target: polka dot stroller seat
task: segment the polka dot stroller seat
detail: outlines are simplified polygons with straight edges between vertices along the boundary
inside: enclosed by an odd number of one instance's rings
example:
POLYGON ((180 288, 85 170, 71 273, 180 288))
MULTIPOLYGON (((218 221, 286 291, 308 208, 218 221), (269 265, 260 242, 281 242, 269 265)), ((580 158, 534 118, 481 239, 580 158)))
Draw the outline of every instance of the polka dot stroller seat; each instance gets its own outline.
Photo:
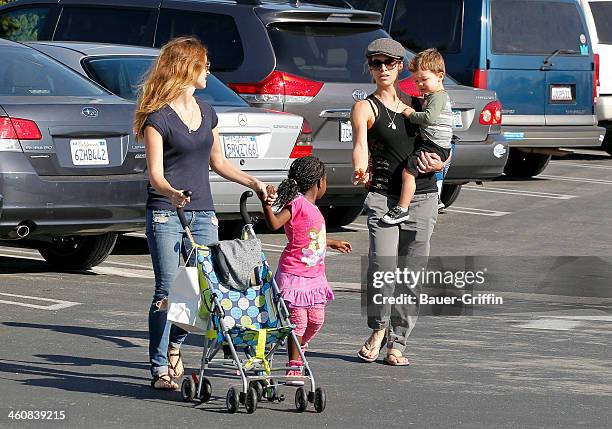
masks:
MULTIPOLYGON (((226 396, 226 409, 233 414, 243 404, 248 413, 254 412, 259 401, 265 397, 269 402, 285 400, 280 390, 288 386, 297 386, 295 403, 298 411, 304 411, 309 403, 313 403, 316 411, 321 412, 325 407, 325 394, 323 389, 315 386, 314 375, 302 350, 298 347, 303 366, 291 366, 292 375, 288 375, 285 358, 281 359, 282 365, 274 369, 273 361, 275 352, 285 345, 289 336, 299 345, 299 341, 293 331, 294 327, 289 320, 289 312, 281 297, 265 255, 261 252, 261 266, 257 267, 252 277, 256 280, 244 291, 233 289, 222 283, 215 262, 215 256, 209 247, 196 244, 191 237, 186 221, 183 226, 190 237, 196 255, 200 293, 200 306, 199 317, 206 322, 202 360, 199 373, 193 372, 183 380, 181 387, 181 398, 187 402, 197 399, 205 404, 212 396, 212 384, 210 380, 211 368, 225 368, 242 379, 240 388, 230 387, 226 396), (223 358, 215 358, 219 351, 223 351, 223 358), (295 370, 301 371, 303 375, 293 375, 295 370)), ((245 225, 241 239, 255 239, 252 224, 245 219, 245 225)), ((246 211, 244 205, 246 192, 241 198, 241 206, 244 220, 246 211)))

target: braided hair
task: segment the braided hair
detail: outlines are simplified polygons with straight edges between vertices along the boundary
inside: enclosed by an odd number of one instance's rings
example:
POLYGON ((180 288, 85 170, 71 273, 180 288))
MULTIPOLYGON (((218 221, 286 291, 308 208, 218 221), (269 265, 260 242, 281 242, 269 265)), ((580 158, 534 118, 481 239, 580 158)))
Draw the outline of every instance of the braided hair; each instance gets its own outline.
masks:
POLYGON ((291 165, 288 174, 288 178, 282 181, 277 190, 277 198, 275 206, 282 208, 296 197, 298 193, 304 194, 310 189, 317 184, 319 180, 325 176, 325 167, 324 163, 314 156, 307 156, 296 159, 291 165))

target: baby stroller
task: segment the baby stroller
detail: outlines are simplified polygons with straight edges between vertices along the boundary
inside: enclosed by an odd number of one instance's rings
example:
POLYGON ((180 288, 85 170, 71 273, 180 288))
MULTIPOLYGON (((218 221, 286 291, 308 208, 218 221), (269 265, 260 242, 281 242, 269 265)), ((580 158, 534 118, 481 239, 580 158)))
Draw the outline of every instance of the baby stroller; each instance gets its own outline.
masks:
MULTIPOLYGON (((204 403, 211 399, 212 385, 207 376, 210 368, 225 368, 240 377, 241 385, 239 389, 232 387, 226 393, 226 408, 229 413, 235 413, 242 403, 248 413, 253 413, 262 397, 271 402, 285 400, 279 391, 286 386, 300 384, 295 393, 295 406, 298 412, 304 412, 311 402, 318 413, 322 412, 326 405, 325 391, 320 387, 316 387, 313 373, 302 350, 299 351, 303 363, 301 367, 290 367, 302 370, 302 376, 286 376, 287 367, 273 368, 274 353, 286 343, 289 336, 299 344, 293 331, 294 327, 289 321, 289 313, 277 286, 265 256, 261 250, 261 265, 255 269, 252 277, 254 281, 247 289, 242 291, 231 288, 222 282, 225 262, 212 246, 199 245, 194 242, 182 209, 177 210, 181 223, 194 247, 197 262, 201 304, 199 317, 207 323, 200 369, 183 379, 181 386, 181 396, 186 403, 196 399, 204 403), (221 350, 224 355, 223 359, 213 359, 221 350)), ((255 239, 253 223, 246 208, 246 200, 254 194, 251 190, 241 194, 240 203, 241 215, 244 223, 241 240, 255 239)))

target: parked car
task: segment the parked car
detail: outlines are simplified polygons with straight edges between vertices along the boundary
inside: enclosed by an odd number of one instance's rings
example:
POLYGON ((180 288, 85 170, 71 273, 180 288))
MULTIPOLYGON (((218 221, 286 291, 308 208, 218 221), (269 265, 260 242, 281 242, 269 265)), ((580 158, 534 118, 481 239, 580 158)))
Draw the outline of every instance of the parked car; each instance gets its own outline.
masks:
POLYGON ((21 240, 20 244, 36 248, 48 262, 59 268, 74 269, 88 268, 102 262, 112 250, 118 233, 137 231, 144 227, 144 199, 137 196, 146 194, 146 183, 143 179, 145 164, 143 148, 131 138, 133 105, 114 95, 65 66, 29 47, 0 39, 0 161, 0 240, 21 240))
MULTIPOLYGON (((116 43, 159 47, 175 36, 194 34, 208 44, 214 73, 253 105, 304 115, 312 127, 313 153, 321 158, 328 166, 328 192, 320 204, 330 226, 347 225, 360 214, 365 191, 350 184, 352 143, 348 119, 351 106, 373 88, 364 57, 365 48, 373 39, 389 36, 381 27, 380 17, 377 13, 294 2, 246 0, 234 2, 175 0, 125 0, 120 3, 112 0, 62 0, 47 3, 36 0, 22 0, 0 8, 0 19, 5 37, 21 40, 66 40, 116 43)), ((494 91, 477 91, 462 87, 449 88, 452 100, 461 117, 461 141, 444 196, 448 204, 457 196, 460 184, 470 180, 484 180, 500 175, 507 158, 507 142, 499 133, 499 124, 480 124, 481 115, 487 105, 497 100, 494 91)))
POLYGON ((604 140, 603 147, 608 153, 612 155, 612 1, 608 0, 581 0, 580 2, 585 14, 586 21, 593 46, 593 50, 599 63, 599 92, 596 107, 597 116, 599 125, 606 128, 606 135, 604 140))
POLYGON ((356 7, 374 9, 384 14, 383 21, 391 36, 413 51, 434 47, 441 51, 445 59, 447 72, 462 84, 495 90, 503 106, 504 121, 503 134, 510 144, 511 149, 505 171, 508 175, 522 177, 535 176, 545 169, 552 154, 558 154, 561 147, 584 147, 601 146, 604 130, 597 126, 594 103, 598 71, 583 13, 576 0, 430 0, 426 1, 406 0, 346 0, 356 7))
MULTIPOLYGON (((292 159, 312 154, 310 127, 300 116, 251 107, 239 96, 213 75, 209 75, 206 88, 195 92, 196 96, 214 107, 219 119, 218 127, 226 157, 239 167, 267 183, 277 186, 286 176, 292 159)), ((134 102, 137 97, 137 87, 159 53, 159 49, 133 46, 93 43, 69 42, 28 42, 29 46, 56 59, 81 74, 88 77, 118 96, 134 102)), ((241 185, 228 181, 211 171, 210 182, 216 210, 221 220, 240 219, 239 198, 244 189, 241 185)), ((247 207, 251 212, 261 212, 261 204, 252 198, 247 207)), ((223 236, 232 237, 234 231, 226 221, 220 231, 223 236)))

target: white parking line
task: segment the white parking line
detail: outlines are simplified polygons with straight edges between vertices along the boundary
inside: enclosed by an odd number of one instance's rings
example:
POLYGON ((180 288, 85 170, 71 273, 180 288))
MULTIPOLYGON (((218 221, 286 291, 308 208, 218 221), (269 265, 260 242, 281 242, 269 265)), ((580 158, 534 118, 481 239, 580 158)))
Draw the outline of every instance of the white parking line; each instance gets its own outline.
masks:
POLYGON ((127 269, 105 266, 104 264, 99 266, 93 267, 90 271, 100 275, 112 275, 130 278, 143 278, 152 279, 154 278, 154 274, 153 270, 143 269, 127 269))
POLYGON ((33 296, 21 295, 6 293, 0 293, 0 295, 13 298, 21 298, 29 300, 48 302, 56 303, 49 305, 40 305, 17 301, 7 300, 0 300, 0 304, 1 303, 12 305, 20 306, 42 310, 54 311, 62 309, 81 304, 76 302, 37 297, 33 296))
POLYGON ((472 208, 453 206, 450 208, 446 208, 445 211, 450 212, 477 215, 496 217, 507 215, 513 212, 497 211, 482 209, 472 208))
POLYGON ((355 226, 359 224, 351 224, 344 226, 344 228, 357 230, 364 231, 369 231, 367 227, 357 226, 355 226))
POLYGON ((576 167, 586 168, 597 169, 601 169, 612 170, 612 166, 605 166, 597 165, 583 164, 564 161, 550 161, 550 164, 557 165, 562 165, 576 167))
POLYGON ((474 191, 495 193, 524 196, 542 198, 556 199, 565 200, 575 198, 577 197, 574 195, 562 194, 543 192, 514 189, 493 187, 483 188, 485 187, 469 186, 463 186, 462 189, 474 191))
POLYGON ((563 176, 547 175, 541 174, 535 177, 539 178, 543 178, 547 179, 564 181, 581 182, 588 183, 605 184, 612 185, 612 180, 595 179, 585 178, 573 177, 563 176))

